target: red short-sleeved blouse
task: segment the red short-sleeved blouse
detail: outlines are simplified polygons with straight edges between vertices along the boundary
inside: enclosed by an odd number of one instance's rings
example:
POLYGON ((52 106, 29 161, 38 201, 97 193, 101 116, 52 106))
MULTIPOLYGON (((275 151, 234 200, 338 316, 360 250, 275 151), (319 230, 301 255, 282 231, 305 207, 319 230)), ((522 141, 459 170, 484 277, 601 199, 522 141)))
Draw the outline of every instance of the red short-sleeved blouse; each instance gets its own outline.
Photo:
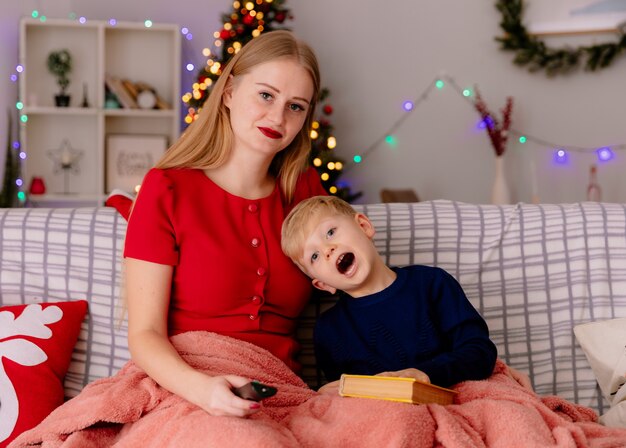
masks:
POLYGON ((270 351, 294 369, 299 368, 292 357, 298 346, 293 338, 295 321, 311 294, 311 282, 282 252, 280 246, 281 225, 286 215, 295 204, 313 195, 326 194, 315 171, 312 167, 298 179, 294 201, 289 205, 285 204, 278 184, 270 195, 262 199, 250 200, 235 196, 225 191, 209 179, 201 169, 153 169, 146 175, 128 223, 124 256, 174 266, 169 315, 169 334, 195 330, 213 331, 254 343, 270 351))

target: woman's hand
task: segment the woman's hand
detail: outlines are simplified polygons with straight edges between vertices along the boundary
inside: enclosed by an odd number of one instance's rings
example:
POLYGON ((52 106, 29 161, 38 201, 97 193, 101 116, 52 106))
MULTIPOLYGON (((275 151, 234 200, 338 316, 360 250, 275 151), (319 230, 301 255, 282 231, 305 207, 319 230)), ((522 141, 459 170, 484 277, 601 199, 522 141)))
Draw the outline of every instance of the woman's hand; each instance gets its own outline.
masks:
POLYGON ((194 385, 195 391, 193 402, 211 415, 216 416, 228 416, 245 417, 258 411, 262 407, 259 402, 243 399, 234 394, 233 389, 244 385, 251 380, 241 376, 230 375, 210 377, 199 372, 201 376, 194 385))
POLYGON ((430 383, 430 380, 427 374, 417 369, 413 368, 403 369, 404 370, 382 372, 377 374, 376 376, 402 377, 409 378, 413 378, 421 382, 430 383))
POLYGON ((129 258, 125 258, 125 278, 128 307, 128 340, 132 358, 148 375, 164 388, 198 406, 210 414, 217 416, 236 416, 243 417, 258 411, 261 407, 260 403, 243 399, 233 394, 232 389, 243 385, 250 380, 237 376, 221 376, 211 377, 194 369, 184 361, 169 340, 167 328, 168 314, 173 267, 129 258))

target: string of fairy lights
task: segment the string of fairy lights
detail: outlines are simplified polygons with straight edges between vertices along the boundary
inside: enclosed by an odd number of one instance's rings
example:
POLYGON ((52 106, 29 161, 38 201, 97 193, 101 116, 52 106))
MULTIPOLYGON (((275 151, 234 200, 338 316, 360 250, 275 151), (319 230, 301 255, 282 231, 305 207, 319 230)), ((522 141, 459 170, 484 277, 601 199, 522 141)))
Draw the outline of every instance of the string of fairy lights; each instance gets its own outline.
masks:
MULTIPOLYGON (((18 201, 23 204, 26 200, 26 197, 24 181, 20 174, 15 181, 19 190, 17 194, 18 201)), ((19 123, 23 126, 27 124, 28 120, 28 115, 23 110, 25 106, 23 102, 18 99, 15 106, 19 115, 19 123)), ((10 74, 9 79, 11 83, 17 83, 26 69, 22 64, 18 63, 15 67, 14 72, 10 74)), ((11 142, 11 147, 18 152, 19 159, 23 161, 27 158, 26 152, 22 146, 18 138, 11 142)), ((74 12, 70 12, 67 18, 81 25, 87 24, 89 20, 86 16, 78 14, 74 12)), ((48 17, 42 11, 35 9, 30 13, 30 17, 43 23, 48 22, 48 17)), ((191 42, 193 35, 187 27, 181 27, 180 30, 186 40, 191 42)), ((191 72, 195 70, 194 64, 187 59, 183 63, 183 69, 191 72)), ((106 22, 113 28, 118 25, 118 19, 111 17, 106 22)), ((152 28, 154 23, 151 19, 147 18, 143 20, 143 25, 147 28, 152 28)), ((6 130, 10 134, 11 130, 6 130)))
MULTIPOLYGON (((377 138, 362 151, 355 153, 345 165, 340 162, 328 163, 327 170, 342 170, 346 172, 362 163, 371 154, 385 145, 392 147, 398 145, 394 134, 409 117, 411 113, 424 103, 433 91, 443 91, 448 85, 474 108, 474 89, 460 87, 453 77, 447 74, 441 74, 434 78, 414 100, 405 100, 402 104, 403 113, 377 138)), ((520 144, 532 143, 552 150, 554 163, 564 165, 569 163, 570 153, 595 153, 599 162, 604 163, 615 159, 615 151, 626 150, 626 143, 592 147, 588 147, 554 142, 511 128, 508 133, 517 139, 520 144)), ((206 60, 206 69, 217 76, 221 73, 221 63, 215 60, 216 48, 220 48, 226 36, 222 36, 220 30, 213 33, 215 49, 205 48, 201 51, 206 60)), ((200 99, 205 90, 209 89, 213 82, 210 78, 192 84, 192 91, 184 94, 181 99, 187 105, 192 98, 200 99)), ((17 100, 16 106, 21 124, 26 125, 29 116, 21 112, 25 105, 17 100)), ((14 72, 10 76, 10 81, 16 83, 25 69, 21 64, 17 64, 14 72)), ((19 189, 18 198, 22 203, 27 199, 23 190, 24 184, 23 179, 17 178, 16 183, 19 189)), ((185 56, 182 69, 188 72, 194 72, 197 65, 185 56)), ((11 147, 19 152, 19 159, 24 160, 27 156, 19 141, 14 140, 11 147)), ((88 22, 87 18, 73 12, 68 15, 69 20, 75 20, 82 25, 88 22)), ((235 41, 224 50, 233 55, 241 49, 241 43, 235 41)), ((184 120, 188 124, 197 118, 197 111, 190 107, 184 120)), ((37 10, 32 10, 31 17, 45 23, 48 17, 37 10)), ((327 147, 332 150, 337 146, 337 139, 330 135, 325 142, 327 147)), ((186 40, 190 41, 194 38, 189 28, 183 26, 180 30, 186 40)), ((319 122, 315 121, 311 130, 311 139, 318 139, 319 122)), ((481 129, 485 129, 491 124, 481 117, 477 125, 481 129)), ((143 23, 146 28, 153 27, 152 19, 145 19, 143 23)), ((117 19, 111 18, 107 20, 110 26, 117 26, 117 19)), ((261 24, 258 29, 253 31, 253 36, 264 32, 261 24)), ((227 22, 221 32, 229 32, 227 22)), ((314 164, 319 167, 322 160, 313 160, 314 164)), ((327 172, 321 174, 328 176, 327 172)), ((253 11, 252 6, 248 9, 253 11)), ((244 7, 248 7, 247 2, 244 7)))
MULTIPOLYGON (((447 74, 441 74, 436 77, 423 89, 422 93, 413 100, 407 100, 402 103, 403 114, 394 122, 383 133, 361 152, 356 154, 352 158, 352 163, 345 168, 346 172, 363 162, 373 152, 384 146, 383 142, 389 146, 395 146, 397 142, 394 132, 409 118, 411 112, 415 110, 426 100, 433 91, 443 91, 447 86, 464 98, 474 109, 475 92, 473 88, 461 88, 454 78, 447 74)), ((570 153, 595 153, 599 163, 604 163, 615 159, 615 151, 626 150, 626 143, 589 147, 553 142, 546 139, 534 136, 516 129, 509 129, 509 134, 517 139, 520 144, 532 143, 552 150, 554 163, 562 165, 568 164, 570 159, 570 153)), ((480 129, 485 129, 491 124, 481 117, 476 126, 480 129)))

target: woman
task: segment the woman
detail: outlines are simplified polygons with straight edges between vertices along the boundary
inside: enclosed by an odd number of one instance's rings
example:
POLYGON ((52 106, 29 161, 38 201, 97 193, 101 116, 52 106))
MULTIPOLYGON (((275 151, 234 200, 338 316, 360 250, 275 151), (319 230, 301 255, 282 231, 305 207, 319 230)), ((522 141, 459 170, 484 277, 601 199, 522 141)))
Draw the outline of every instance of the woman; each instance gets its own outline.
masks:
POLYGON ((282 252, 280 246, 280 230, 284 216, 301 200, 317 194, 325 194, 315 170, 307 167, 310 148, 309 132, 320 86, 318 64, 313 51, 286 31, 264 33, 243 47, 224 68, 198 118, 146 176, 130 216, 125 245, 125 278, 129 323, 129 346, 133 360, 163 387, 214 415, 246 416, 259 410, 260 404, 237 397, 231 390, 248 382, 248 378, 227 375, 211 377, 193 369, 181 358, 168 339, 170 335, 193 330, 211 331, 256 344, 268 350, 295 370, 298 366, 292 358, 297 347, 293 337, 295 318, 303 308, 311 292, 309 282, 282 252))

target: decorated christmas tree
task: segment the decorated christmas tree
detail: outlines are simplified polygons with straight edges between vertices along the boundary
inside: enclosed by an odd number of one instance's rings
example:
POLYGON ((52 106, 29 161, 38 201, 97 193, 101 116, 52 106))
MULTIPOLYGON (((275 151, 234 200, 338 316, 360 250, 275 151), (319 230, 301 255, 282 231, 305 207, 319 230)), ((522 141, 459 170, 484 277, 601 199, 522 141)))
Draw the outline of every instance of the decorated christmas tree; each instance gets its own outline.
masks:
MULTIPOLYGON (((234 0, 231 13, 222 15, 222 29, 214 33, 213 49, 205 48, 202 53, 207 59, 206 64, 199 72, 190 92, 183 94, 183 100, 187 107, 186 125, 194 121, 211 91, 211 87, 220 75, 222 67, 227 63, 231 56, 238 52, 247 42, 264 32, 279 29, 287 29, 283 25, 286 20, 292 19, 289 9, 285 7, 285 0, 268 0, 242 1, 234 0)), ((332 107, 326 102, 329 90, 323 89, 320 95, 321 116, 316 119, 311 130, 312 148, 311 163, 318 171, 325 189, 330 193, 350 202, 359 197, 362 193, 351 193, 349 185, 338 182, 344 162, 333 153, 337 144, 329 118, 332 113, 332 107)))
POLYGON ((8 113, 7 140, 5 159, 4 175, 2 185, 2 189, 0 192, 0 207, 4 208, 15 207, 21 204, 17 195, 20 193, 17 183, 20 173, 20 163, 16 153, 17 149, 12 140, 13 125, 11 113, 8 113))
POLYGON ((337 144, 336 138, 333 135, 333 127, 328 118, 333 112, 332 106, 326 101, 329 94, 328 89, 322 89, 319 100, 322 115, 313 122, 311 132, 312 148, 310 162, 317 170, 320 175, 321 180, 324 187, 328 192, 349 202, 353 201, 361 196, 361 192, 353 193, 347 183, 339 181, 344 164, 343 160, 337 157, 334 150, 337 144))

